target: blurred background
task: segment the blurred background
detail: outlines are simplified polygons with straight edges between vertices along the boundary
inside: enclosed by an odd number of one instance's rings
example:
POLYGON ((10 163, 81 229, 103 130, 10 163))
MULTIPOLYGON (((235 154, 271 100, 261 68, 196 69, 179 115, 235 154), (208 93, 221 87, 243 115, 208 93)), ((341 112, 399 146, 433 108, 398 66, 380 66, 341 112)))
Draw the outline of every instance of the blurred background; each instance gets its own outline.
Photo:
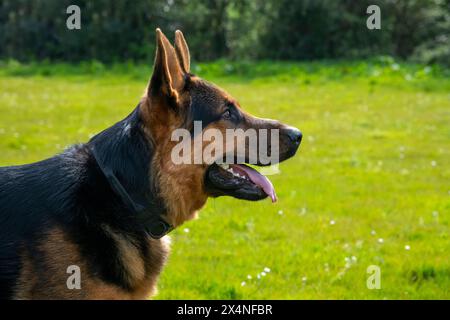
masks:
POLYGON ((269 176, 276 189, 279 201, 244 202, 230 198, 209 199, 198 220, 189 222, 172 232, 172 253, 159 283, 158 299, 450 299, 450 0, 133 0, 0 0, 0 166, 24 164, 50 157, 76 142, 86 142, 95 134, 122 119, 136 107, 151 74, 155 50, 155 28, 159 26, 172 41, 176 28, 183 31, 191 50, 192 72, 222 87, 238 100, 245 110, 258 116, 277 119, 301 129, 304 137, 297 155, 280 165, 281 174, 269 176), (81 8, 81 30, 68 30, 66 8, 73 3, 81 8), (366 28, 367 6, 377 4, 381 11, 381 31, 366 28), (367 286, 368 268, 374 265, 381 269, 381 288, 374 289, 367 286))
POLYGON ((187 34, 192 54, 198 62, 222 58, 233 59, 272 59, 295 60, 361 58, 377 55, 386 55, 427 63, 450 63, 449 31, 450 27, 450 0, 440 0, 263 0, 136 0, 132 2, 124 0, 76 0, 1 0, 0 5, 0 58, 12 58, 23 61, 30 60, 79 61, 92 59, 104 62, 131 60, 136 61, 149 61, 153 59, 154 45, 154 31, 157 26, 169 35, 179 28, 187 34), (365 27, 367 17, 366 10, 371 3, 380 6, 382 19, 382 32, 375 30, 369 33, 365 27), (74 32, 66 28, 66 8, 71 4, 79 5, 82 13, 82 29, 74 32))

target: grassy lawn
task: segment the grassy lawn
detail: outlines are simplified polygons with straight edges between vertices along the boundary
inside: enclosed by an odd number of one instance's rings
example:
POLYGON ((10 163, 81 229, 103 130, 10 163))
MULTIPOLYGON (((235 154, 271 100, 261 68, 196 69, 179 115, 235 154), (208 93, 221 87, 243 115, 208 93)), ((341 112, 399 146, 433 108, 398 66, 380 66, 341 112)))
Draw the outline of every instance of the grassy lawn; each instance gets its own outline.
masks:
MULTIPOLYGON (((298 155, 280 166, 282 174, 271 176, 279 197, 279 203, 271 204, 269 200, 253 203, 227 198, 210 200, 198 219, 187 223, 172 233, 173 251, 160 280, 158 299, 247 299, 407 299, 450 298, 450 71, 434 67, 398 64, 388 58, 370 62, 336 63, 248 63, 230 64, 225 62, 197 65, 194 72, 222 86, 238 99, 243 107, 256 115, 280 119, 301 129, 304 139, 298 155), (366 268, 375 264, 381 268, 381 290, 368 290, 366 268)), ((0 165, 21 164, 49 157, 71 143, 87 141, 91 135, 123 118, 135 107, 150 75, 151 66, 118 65, 107 67, 97 63, 88 63, 76 66, 42 64, 24 66, 11 62, 0 64, 0 165)))

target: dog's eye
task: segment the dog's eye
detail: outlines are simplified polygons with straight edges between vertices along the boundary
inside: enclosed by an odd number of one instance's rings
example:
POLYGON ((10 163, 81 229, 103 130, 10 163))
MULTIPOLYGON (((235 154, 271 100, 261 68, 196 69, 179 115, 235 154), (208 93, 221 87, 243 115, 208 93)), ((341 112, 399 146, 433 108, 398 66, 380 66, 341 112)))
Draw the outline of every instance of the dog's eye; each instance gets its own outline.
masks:
POLYGON ((231 111, 228 109, 227 109, 223 112, 222 117, 223 119, 227 119, 225 120, 231 119, 231 111))

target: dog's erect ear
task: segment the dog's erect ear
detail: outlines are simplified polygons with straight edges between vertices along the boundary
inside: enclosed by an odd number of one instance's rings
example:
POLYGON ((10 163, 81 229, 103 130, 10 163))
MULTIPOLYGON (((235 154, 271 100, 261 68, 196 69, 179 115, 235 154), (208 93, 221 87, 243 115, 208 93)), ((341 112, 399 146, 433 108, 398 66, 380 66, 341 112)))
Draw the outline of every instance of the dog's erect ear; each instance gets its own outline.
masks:
POLYGON ((148 91, 149 96, 161 95, 162 94, 173 99, 178 102, 178 93, 183 89, 185 81, 183 71, 174 48, 166 37, 159 28, 156 29, 157 47, 153 73, 149 86, 148 91))
POLYGON ((190 55, 188 46, 182 32, 178 29, 175 33, 175 49, 182 68, 185 73, 189 73, 190 71, 190 55))

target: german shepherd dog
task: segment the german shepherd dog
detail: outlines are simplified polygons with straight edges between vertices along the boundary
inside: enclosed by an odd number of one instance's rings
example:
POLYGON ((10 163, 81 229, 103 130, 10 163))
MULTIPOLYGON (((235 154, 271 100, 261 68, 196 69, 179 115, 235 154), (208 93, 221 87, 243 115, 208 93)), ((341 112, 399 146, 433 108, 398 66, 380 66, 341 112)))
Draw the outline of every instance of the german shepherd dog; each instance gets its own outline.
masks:
POLYGON ((171 151, 176 143, 171 137, 172 131, 178 128, 192 129, 194 121, 201 121, 204 130, 214 128, 223 132, 228 129, 278 129, 279 161, 292 157, 299 147, 302 136, 299 130, 272 120, 257 118, 245 113, 236 100, 223 90, 190 73, 190 54, 182 32, 176 31, 174 47, 161 31, 156 29, 157 46, 153 72, 146 90, 138 105, 126 118, 96 135, 89 142, 72 146, 54 157, 32 164, 0 168, 0 299, 143 299, 151 297, 156 289, 156 283, 169 251, 167 233, 193 217, 209 198, 226 195, 245 200, 259 200, 270 196, 274 199, 274 190, 267 178, 242 162, 220 165, 216 163, 174 164, 171 158, 171 151), (76 278, 70 277, 80 275, 78 285, 76 278))

